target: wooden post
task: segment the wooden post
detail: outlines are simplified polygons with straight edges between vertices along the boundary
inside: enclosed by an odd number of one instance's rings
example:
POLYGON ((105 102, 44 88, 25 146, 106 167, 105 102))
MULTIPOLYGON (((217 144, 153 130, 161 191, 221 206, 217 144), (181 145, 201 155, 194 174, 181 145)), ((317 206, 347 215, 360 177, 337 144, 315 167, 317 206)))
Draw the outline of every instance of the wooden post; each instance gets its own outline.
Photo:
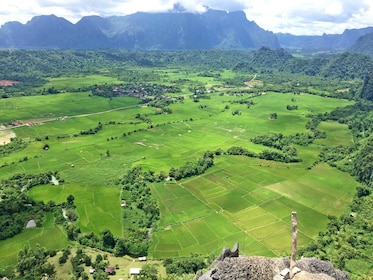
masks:
POLYGON ((292 270, 295 266, 296 262, 297 244, 297 213, 293 211, 292 214, 292 250, 290 264, 290 278, 292 278, 292 270))

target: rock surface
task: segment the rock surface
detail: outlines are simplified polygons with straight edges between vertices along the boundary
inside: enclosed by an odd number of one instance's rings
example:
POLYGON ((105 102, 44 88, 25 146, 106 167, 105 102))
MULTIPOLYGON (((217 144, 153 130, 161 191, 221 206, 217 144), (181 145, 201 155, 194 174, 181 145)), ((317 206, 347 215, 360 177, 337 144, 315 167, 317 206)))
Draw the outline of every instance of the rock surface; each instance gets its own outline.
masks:
POLYGON ((290 261, 289 257, 279 258, 270 258, 254 256, 247 257, 243 256, 239 256, 238 244, 237 242, 232 250, 224 248, 222 252, 216 260, 210 265, 210 270, 203 274, 201 273, 194 278, 194 280, 244 280, 248 279, 263 280, 285 280, 289 279, 298 280, 349 280, 348 275, 344 272, 334 268, 330 262, 319 260, 315 258, 302 258, 296 262, 296 266, 292 271, 292 273, 283 273, 289 271, 290 261))

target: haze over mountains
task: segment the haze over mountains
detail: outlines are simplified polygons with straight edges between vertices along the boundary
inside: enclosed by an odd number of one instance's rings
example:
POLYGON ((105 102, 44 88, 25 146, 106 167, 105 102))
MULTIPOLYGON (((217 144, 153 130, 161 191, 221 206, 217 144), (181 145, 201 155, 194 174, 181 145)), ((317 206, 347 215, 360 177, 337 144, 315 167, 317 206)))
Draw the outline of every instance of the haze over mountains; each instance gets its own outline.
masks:
POLYGON ((35 17, 24 25, 18 22, 9 22, 0 27, 0 48, 49 49, 98 49, 119 48, 145 50, 178 50, 201 49, 256 49, 262 46, 273 48, 307 49, 329 51, 346 51, 351 49, 360 52, 371 52, 370 44, 365 41, 373 36, 369 36, 364 42, 365 49, 354 45, 360 37, 373 32, 373 27, 358 29, 346 30, 341 34, 314 36, 297 36, 289 34, 275 34, 260 27, 253 21, 248 21, 243 11, 229 12, 214 10, 209 10, 201 14, 181 12, 155 13, 137 13, 126 16, 115 16, 104 18, 97 16, 90 16, 84 17, 75 24, 54 15, 42 16, 35 17))

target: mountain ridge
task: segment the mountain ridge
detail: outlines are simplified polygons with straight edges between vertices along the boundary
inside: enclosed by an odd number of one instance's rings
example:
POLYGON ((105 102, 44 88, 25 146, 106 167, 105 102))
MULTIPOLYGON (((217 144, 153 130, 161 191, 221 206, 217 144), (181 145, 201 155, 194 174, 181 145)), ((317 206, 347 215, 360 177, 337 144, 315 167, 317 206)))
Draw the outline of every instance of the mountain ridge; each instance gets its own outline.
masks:
POLYGON ((85 49, 108 48, 119 48, 149 50, 178 50, 219 48, 220 49, 233 49, 256 48, 264 45, 273 48, 280 48, 275 33, 260 28, 255 22, 247 20, 244 12, 240 11, 227 13, 223 11, 210 10, 202 14, 184 13, 137 13, 126 16, 113 16, 105 18, 94 16, 84 17, 75 24, 54 15, 35 17, 25 24, 12 22, 4 24, 0 29, 0 47, 5 48, 62 48, 85 49))
POLYGON ((203 49, 257 49, 264 46, 276 49, 280 48, 289 49, 307 49, 319 51, 348 51, 352 48, 355 52, 372 53, 372 50, 355 46, 361 37, 373 33, 373 26, 359 29, 347 29, 341 34, 305 35, 294 35, 286 33, 276 33, 265 30, 253 21, 248 20, 245 13, 241 11, 230 12, 208 9, 205 13, 175 12, 147 13, 139 12, 124 16, 116 16, 102 17, 93 15, 83 17, 75 24, 63 18, 52 15, 46 15, 36 16, 24 24, 15 21, 7 22, 0 27, 0 48, 33 49, 109 49, 120 48, 136 50, 180 50, 203 49))
POLYGON ((332 46, 336 50, 340 50, 344 51, 350 49, 360 37, 373 32, 373 27, 365 27, 367 28, 355 29, 347 29, 341 34, 334 34, 312 35, 294 35, 287 33, 276 33, 280 43, 281 47, 288 48, 305 48, 323 50, 328 50, 332 46))

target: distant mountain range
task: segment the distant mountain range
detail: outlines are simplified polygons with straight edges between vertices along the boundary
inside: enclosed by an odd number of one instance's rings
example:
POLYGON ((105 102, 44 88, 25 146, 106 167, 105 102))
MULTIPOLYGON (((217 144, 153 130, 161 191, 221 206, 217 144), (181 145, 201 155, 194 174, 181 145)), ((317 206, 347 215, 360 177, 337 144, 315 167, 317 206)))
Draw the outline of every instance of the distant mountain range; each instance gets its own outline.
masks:
MULTIPOLYGON (((289 34, 275 34, 260 27, 253 21, 248 21, 243 11, 231 12, 210 10, 201 14, 182 12, 152 13, 137 13, 125 16, 115 16, 103 18, 98 16, 90 16, 84 17, 78 22, 74 24, 63 18, 52 15, 37 16, 25 24, 17 22, 8 22, 0 27, 0 48, 41 49, 98 49, 119 48, 145 50, 178 50, 201 49, 256 49, 262 46, 273 48, 278 48, 346 51, 350 49, 360 37, 373 32, 373 27, 359 29, 347 30, 342 34, 315 36, 297 36, 289 34)), ((360 51, 359 47, 353 48, 360 51)))
POLYGON ((347 29, 341 34, 324 34, 320 36, 299 36, 288 34, 284 34, 280 33, 276 34, 279 41, 281 47, 295 49, 305 49, 325 51, 332 50, 339 50, 343 51, 348 50, 355 44, 358 38, 365 35, 373 32, 373 27, 368 27, 360 29, 347 29))

